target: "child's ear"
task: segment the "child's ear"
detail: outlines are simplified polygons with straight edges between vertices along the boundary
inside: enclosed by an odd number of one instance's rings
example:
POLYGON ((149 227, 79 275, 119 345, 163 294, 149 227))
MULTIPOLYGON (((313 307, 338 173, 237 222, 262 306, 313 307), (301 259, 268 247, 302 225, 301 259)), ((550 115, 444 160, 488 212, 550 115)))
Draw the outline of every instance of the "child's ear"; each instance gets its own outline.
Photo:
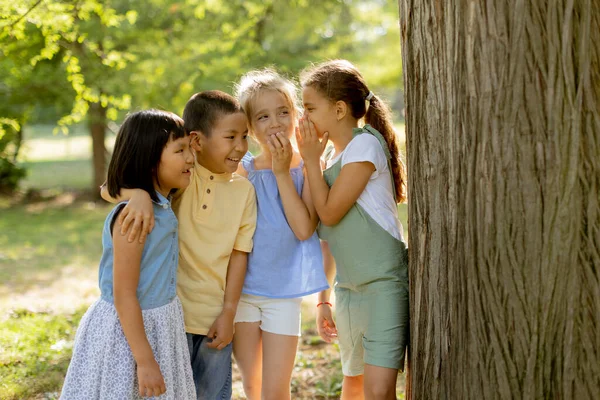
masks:
POLYGON ((346 103, 343 101, 338 101, 335 103, 336 117, 338 121, 339 121, 343 119, 346 115, 348 111, 348 107, 346 103))
POLYGON ((201 152, 202 150, 203 142, 205 137, 201 132, 193 131, 191 133, 190 131, 190 136, 191 140, 190 145, 195 151, 201 152))

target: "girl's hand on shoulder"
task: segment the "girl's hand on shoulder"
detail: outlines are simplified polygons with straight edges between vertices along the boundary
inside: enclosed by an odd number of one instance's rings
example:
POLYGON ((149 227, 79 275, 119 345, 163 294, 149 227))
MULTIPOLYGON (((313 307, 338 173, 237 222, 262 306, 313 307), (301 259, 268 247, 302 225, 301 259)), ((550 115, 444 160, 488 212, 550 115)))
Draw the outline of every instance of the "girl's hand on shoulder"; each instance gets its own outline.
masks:
POLYGON ((128 238, 128 242, 132 242, 138 239, 140 243, 144 243, 146 236, 152 231, 155 222, 152 201, 148 193, 144 190, 136 189, 130 200, 120 213, 116 222, 121 226, 121 235, 125 235, 133 222, 133 227, 130 232, 128 238))
POLYGON ((296 129, 295 133, 300 153, 305 162, 306 163, 319 162, 327 144, 329 135, 328 132, 324 132, 322 139, 319 139, 315 126, 308 118, 302 117, 299 121, 299 125, 296 129))
POLYGON ((143 397, 156 397, 166 393, 166 388, 165 383, 158 364, 153 358, 151 361, 137 365, 137 373, 139 385, 139 394, 143 397))
POLYGON ((267 143, 272 156, 272 170, 275 175, 282 174, 289 174, 289 172, 293 154, 293 150, 290 142, 282 133, 278 133, 267 138, 267 143))
POLYGON ((337 328, 333 318, 331 306, 327 304, 321 304, 317 309, 317 315, 316 320, 317 330, 322 339, 327 343, 331 343, 337 336, 337 328))

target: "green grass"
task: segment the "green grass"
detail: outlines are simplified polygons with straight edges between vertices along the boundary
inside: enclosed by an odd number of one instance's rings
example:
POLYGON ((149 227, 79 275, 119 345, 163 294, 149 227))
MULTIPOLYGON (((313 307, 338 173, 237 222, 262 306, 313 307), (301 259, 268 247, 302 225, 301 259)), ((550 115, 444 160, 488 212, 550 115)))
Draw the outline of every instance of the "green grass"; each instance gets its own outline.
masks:
POLYGON ((101 252, 101 231, 104 220, 110 206, 102 203, 78 202, 62 206, 43 203, 33 204, 26 206, 17 206, 2 210, 2 218, 0 222, 0 274, 1 288, 22 291, 46 279, 42 277, 53 277, 66 265, 84 266, 97 265, 101 252))
POLYGON ((90 189, 92 185, 93 174, 91 160, 86 160, 77 160, 59 161, 45 161, 25 162, 21 164, 27 168, 27 176, 21 184, 21 188, 28 189, 32 188, 39 189, 90 189))
POLYGON ((86 309, 82 309, 71 315, 55 315, 40 313, 32 313, 26 310, 16 310, 0 324, 0 399, 7 400, 30 398, 39 393, 45 393, 47 398, 58 398, 58 390, 66 372, 71 355, 74 336, 80 319, 86 309))

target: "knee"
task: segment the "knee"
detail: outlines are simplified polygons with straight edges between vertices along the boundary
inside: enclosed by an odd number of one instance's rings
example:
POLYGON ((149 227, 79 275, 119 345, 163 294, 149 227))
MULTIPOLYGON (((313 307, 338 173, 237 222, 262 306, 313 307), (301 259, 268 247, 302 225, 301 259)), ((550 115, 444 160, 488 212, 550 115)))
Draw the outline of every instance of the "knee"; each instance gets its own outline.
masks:
POLYGON ((363 385, 364 383, 363 378, 363 374, 358 376, 344 376, 343 381, 343 385, 342 389, 345 398, 353 399, 358 398, 363 398, 363 385))
POLYGON ((290 400, 290 390, 291 382, 284 379, 280 379, 276 381, 268 380, 264 380, 262 387, 262 400, 290 400))
POLYGON ((395 388, 390 385, 376 384, 372 384, 370 385, 365 385, 364 390, 365 398, 371 400, 385 400, 396 399, 396 395, 395 388))
POLYGON ((287 389, 283 389, 278 391, 268 390, 269 391, 264 391, 262 395, 262 400, 281 400, 290 399, 290 391, 288 387, 287 389))
POLYGON ((260 379, 244 379, 243 381, 243 385, 244 391, 248 399, 260 399, 261 387, 261 383, 260 379))

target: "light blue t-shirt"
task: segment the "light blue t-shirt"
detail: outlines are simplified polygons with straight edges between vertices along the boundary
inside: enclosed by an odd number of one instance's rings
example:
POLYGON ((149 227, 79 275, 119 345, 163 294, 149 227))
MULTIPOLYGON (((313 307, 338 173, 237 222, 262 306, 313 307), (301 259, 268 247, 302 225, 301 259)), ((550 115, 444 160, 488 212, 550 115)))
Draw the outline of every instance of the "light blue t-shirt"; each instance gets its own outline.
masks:
MULTIPOLYGON (((176 297, 176 274, 178 262, 178 222, 169 201, 157 191, 159 202, 153 202, 153 208, 155 220, 155 225, 152 231, 146 238, 140 265, 140 274, 137 289, 137 297, 142 310, 156 308, 170 303, 176 297)), ((114 304, 113 285, 113 254, 112 227, 116 214, 126 203, 124 202, 118 204, 108 215, 105 221, 102 235, 103 251, 99 268, 99 283, 102 299, 114 304)))
MULTIPOLYGON (((274 174, 271 169, 255 170, 254 159, 249 153, 242 158, 242 165, 248 173, 248 178, 255 188, 257 201, 257 219, 256 230, 253 237, 254 245, 253 250, 249 255, 243 293, 272 298, 296 298, 324 290, 329 287, 324 271, 322 254, 319 240, 316 232, 308 239, 304 241, 297 239, 287 221, 274 174)), ((289 170, 298 194, 302 193, 304 178, 302 166, 289 170)))

